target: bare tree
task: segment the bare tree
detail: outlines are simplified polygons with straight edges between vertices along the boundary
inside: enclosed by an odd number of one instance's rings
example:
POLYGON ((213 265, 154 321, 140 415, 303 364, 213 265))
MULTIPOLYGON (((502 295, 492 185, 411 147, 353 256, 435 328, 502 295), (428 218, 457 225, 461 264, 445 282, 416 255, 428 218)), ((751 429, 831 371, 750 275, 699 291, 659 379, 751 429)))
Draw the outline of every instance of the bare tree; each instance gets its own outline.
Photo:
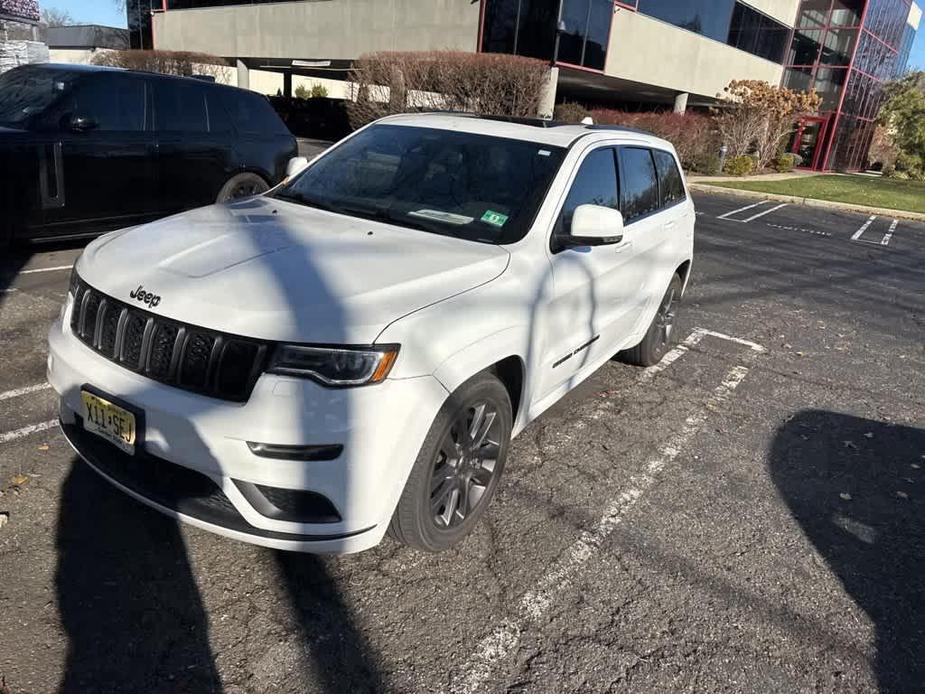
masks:
POLYGON ((41 11, 42 21, 50 27, 67 26, 74 23, 73 18, 68 11, 55 8, 46 8, 41 11))

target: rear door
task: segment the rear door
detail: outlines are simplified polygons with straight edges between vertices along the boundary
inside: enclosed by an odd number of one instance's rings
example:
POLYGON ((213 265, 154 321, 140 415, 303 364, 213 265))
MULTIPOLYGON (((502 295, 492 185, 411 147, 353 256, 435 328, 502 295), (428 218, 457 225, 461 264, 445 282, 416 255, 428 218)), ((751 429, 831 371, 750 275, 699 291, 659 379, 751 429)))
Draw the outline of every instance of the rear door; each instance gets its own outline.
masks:
POLYGON ((141 76, 108 72, 85 76, 73 91, 46 115, 58 130, 59 141, 46 148, 44 163, 49 180, 54 176, 55 182, 43 196, 43 235, 51 235, 103 230, 128 226, 151 216, 156 210, 157 169, 154 138, 149 126, 149 112, 145 78, 141 76))
POLYGON ((662 296, 672 275, 682 260, 681 255, 685 236, 693 230, 694 211, 689 203, 678 164, 673 154, 667 150, 624 147, 620 151, 621 181, 625 179, 624 216, 630 218, 629 227, 637 262, 642 271, 639 276, 639 307, 646 318, 662 296), (646 190, 645 204, 634 199, 634 191, 646 190), (653 180, 657 183, 658 196, 652 194, 653 180))
POLYGON ((158 148, 159 189, 161 210, 168 214, 214 203, 219 190, 229 176, 230 134, 227 117, 218 102, 209 96, 217 91, 209 85, 201 84, 189 79, 160 78, 153 81, 155 123, 158 148))

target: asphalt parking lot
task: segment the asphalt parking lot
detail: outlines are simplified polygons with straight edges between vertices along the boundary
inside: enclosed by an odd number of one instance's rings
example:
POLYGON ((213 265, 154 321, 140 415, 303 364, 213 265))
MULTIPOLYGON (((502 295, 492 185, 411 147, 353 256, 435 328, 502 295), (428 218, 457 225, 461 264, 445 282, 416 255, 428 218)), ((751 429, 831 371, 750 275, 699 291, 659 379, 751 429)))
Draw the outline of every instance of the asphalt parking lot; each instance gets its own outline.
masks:
POLYGON ((370 552, 342 558, 287 554, 240 544, 174 523, 110 488, 76 459, 55 426, 56 399, 44 385, 45 334, 66 293, 69 268, 81 250, 77 244, 19 248, 0 261, 0 507, 5 523, 0 529, 0 674, 11 692, 578 692, 654 691, 911 692, 925 689, 925 225, 727 196, 698 195, 698 234, 692 283, 680 316, 684 342, 658 366, 644 372, 613 361, 526 430, 513 445, 504 481, 483 526, 455 552, 426 556, 387 541, 370 552))

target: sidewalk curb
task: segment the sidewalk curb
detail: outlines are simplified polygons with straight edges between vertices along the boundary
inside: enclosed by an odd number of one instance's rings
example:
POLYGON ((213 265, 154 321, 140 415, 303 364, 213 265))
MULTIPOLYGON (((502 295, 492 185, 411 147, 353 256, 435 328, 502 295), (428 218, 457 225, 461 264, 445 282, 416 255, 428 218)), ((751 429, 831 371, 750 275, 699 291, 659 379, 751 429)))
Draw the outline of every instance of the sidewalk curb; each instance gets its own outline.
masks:
POLYGON ((785 202, 819 208, 863 213, 872 215, 897 218, 918 221, 925 221, 925 213, 919 213, 915 212, 875 207, 792 196, 752 191, 694 182, 688 184, 689 189, 706 193, 736 195, 751 198, 758 198, 767 200, 785 202))

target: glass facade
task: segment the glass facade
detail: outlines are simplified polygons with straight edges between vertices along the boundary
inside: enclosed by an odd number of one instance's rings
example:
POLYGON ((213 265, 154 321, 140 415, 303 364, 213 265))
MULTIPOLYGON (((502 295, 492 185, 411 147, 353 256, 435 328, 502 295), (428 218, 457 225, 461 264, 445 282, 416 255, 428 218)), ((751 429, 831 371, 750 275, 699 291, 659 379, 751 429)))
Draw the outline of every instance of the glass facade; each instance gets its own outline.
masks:
POLYGON ((509 53, 578 66, 599 71, 604 69, 613 11, 613 0, 562 0, 560 21, 560 0, 487 0, 482 42, 482 51, 509 53))
MULTIPOLYGON (((883 98, 883 83, 898 76, 905 67, 915 30, 909 23, 911 0, 804 0, 801 5, 787 58, 783 84, 789 88, 802 90, 815 89, 822 98, 823 133, 805 165, 820 169, 856 170, 864 167, 883 98)), ((803 146, 798 130, 793 145, 794 152, 803 146)))
POLYGON ((779 63, 783 62, 790 31, 788 27, 742 2, 734 0, 620 0, 620 5, 684 29, 727 44, 757 56, 779 63))

